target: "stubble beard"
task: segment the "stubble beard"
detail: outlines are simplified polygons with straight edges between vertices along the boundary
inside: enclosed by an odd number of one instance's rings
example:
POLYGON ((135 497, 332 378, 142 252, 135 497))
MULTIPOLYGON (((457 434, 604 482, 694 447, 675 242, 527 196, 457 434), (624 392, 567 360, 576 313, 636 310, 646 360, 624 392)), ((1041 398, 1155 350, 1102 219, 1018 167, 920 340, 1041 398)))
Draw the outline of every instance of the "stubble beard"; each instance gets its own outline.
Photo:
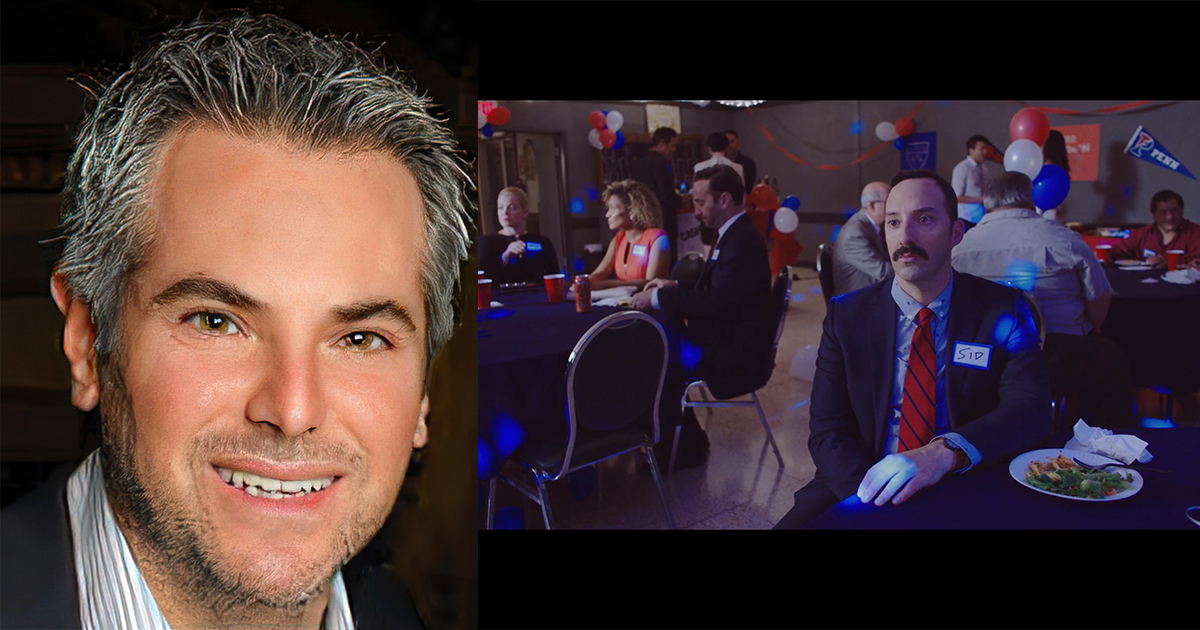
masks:
POLYGON ((214 621, 261 620, 265 617, 296 617, 306 612, 310 604, 328 590, 332 576, 368 543, 382 527, 392 506, 360 505, 338 530, 338 537, 324 560, 314 562, 299 572, 311 576, 308 580, 294 580, 298 587, 282 588, 270 581, 271 576, 246 575, 218 557, 219 533, 193 501, 164 492, 165 483, 147 484, 136 463, 136 427, 119 357, 115 354, 97 360, 101 382, 102 444, 101 462, 107 494, 115 516, 125 534, 140 571, 151 586, 155 577, 186 598, 188 610, 212 616, 214 621))

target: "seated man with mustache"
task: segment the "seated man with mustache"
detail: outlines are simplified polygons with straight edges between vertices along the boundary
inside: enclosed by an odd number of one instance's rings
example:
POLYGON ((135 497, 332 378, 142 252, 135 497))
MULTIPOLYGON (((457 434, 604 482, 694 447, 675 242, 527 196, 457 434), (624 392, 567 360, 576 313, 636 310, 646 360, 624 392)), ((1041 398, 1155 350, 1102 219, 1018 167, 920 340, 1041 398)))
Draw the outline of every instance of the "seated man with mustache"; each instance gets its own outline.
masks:
POLYGON ((395 505, 412 450, 426 445, 427 384, 433 360, 452 334, 460 261, 466 260, 474 230, 473 186, 451 130, 426 110, 431 105, 406 79, 348 41, 315 36, 278 17, 238 15, 217 19, 203 18, 176 28, 95 93, 94 107, 83 122, 63 192, 63 251, 54 271, 51 293, 65 316, 63 343, 72 379, 72 401, 79 409, 102 409, 101 448, 3 512, 3 628, 161 629, 166 628, 405 628, 422 626, 399 582, 385 572, 341 570, 379 531, 395 505))
POLYGON ((795 494, 795 507, 776 525, 777 529, 798 528, 842 500, 898 504, 952 472, 963 473, 985 461, 1003 460, 1032 446, 1049 430, 1051 409, 1047 371, 1029 309, 1020 291, 952 270, 950 259, 952 247, 962 240, 963 226, 957 215, 957 199, 951 184, 931 171, 903 171, 893 178, 884 221, 895 278, 836 298, 830 302, 824 324, 812 394, 809 447, 817 470, 814 480, 795 494))

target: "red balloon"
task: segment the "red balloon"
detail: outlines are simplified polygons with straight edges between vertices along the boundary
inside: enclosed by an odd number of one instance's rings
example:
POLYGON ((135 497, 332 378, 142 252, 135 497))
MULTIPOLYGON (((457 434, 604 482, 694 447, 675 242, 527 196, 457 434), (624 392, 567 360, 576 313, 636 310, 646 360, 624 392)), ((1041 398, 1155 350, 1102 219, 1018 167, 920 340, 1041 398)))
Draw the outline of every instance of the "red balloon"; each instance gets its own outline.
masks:
POLYGON ((598 110, 594 110, 589 116, 589 122, 593 128, 600 131, 604 130, 606 126, 606 119, 604 114, 598 110))
POLYGON ((509 109, 503 106, 499 106, 491 111, 487 118, 488 122, 494 126, 505 124, 510 119, 511 113, 509 109))
POLYGON ((910 117, 907 116, 900 119, 895 123, 895 127, 897 134, 901 137, 906 137, 912 133, 914 129, 914 123, 910 117))
POLYGON ((756 207, 765 210, 777 210, 780 206, 780 202, 773 188, 765 184, 759 184, 754 186, 751 192, 751 200, 756 207))
POLYGON ((1028 107, 1022 109, 1015 114, 1010 123, 1010 135, 1012 140, 1025 139, 1031 140, 1040 146, 1047 140, 1050 129, 1050 124, 1046 115, 1038 109, 1028 107))
POLYGON ((610 129, 603 129, 599 135, 600 141, 603 147, 607 149, 612 147, 616 140, 616 132, 610 129))

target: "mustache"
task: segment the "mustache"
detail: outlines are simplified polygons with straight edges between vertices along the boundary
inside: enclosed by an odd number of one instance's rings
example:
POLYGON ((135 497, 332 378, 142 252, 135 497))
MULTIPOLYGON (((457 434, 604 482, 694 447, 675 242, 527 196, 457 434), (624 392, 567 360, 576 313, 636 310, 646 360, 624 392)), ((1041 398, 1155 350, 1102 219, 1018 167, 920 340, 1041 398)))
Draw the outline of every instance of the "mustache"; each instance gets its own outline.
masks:
POLYGON ((892 255, 893 262, 898 261, 901 256, 908 254, 915 255, 928 260, 929 256, 925 250, 915 243, 902 244, 892 255))
POLYGON ((289 438, 261 435, 246 436, 208 435, 197 440, 193 447, 195 457, 227 456, 301 463, 318 462, 342 464, 354 470, 361 470, 365 460, 360 452, 340 444, 317 444, 304 439, 289 438))

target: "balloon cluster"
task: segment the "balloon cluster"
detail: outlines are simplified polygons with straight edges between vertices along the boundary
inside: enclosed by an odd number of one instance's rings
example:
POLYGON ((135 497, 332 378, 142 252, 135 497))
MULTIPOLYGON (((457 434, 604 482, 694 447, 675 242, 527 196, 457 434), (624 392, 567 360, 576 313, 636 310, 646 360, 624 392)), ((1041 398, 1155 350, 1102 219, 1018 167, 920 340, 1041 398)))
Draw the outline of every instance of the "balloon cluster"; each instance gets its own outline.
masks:
POLYGON ((490 113, 486 115, 481 111, 478 112, 478 126, 482 134, 487 138, 491 138, 495 132, 494 127, 505 124, 511 118, 511 111, 502 105, 493 109, 490 113))
POLYGON ((893 146, 898 150, 903 150, 907 144, 906 137, 912 134, 915 128, 915 124, 910 116, 904 116, 893 123, 888 121, 880 122, 876 127, 876 135, 881 141, 888 142, 893 142, 893 146))
POLYGON ((589 116, 589 122, 592 128, 588 135, 589 143, 598 150, 609 148, 615 150, 620 148, 625 143, 625 136, 620 130, 624 123, 623 115, 617 111, 609 111, 593 110, 589 116))
POLYGON ((1016 113, 1010 123, 1010 136, 1013 141, 1005 152, 1004 159, 1005 170, 1021 172, 1029 177, 1033 183, 1033 201, 1039 209, 1050 209, 1058 207, 1065 199, 1068 193, 1070 184, 1068 174, 1056 164, 1044 164, 1042 146, 1049 136, 1050 124, 1046 115, 1038 109, 1026 107, 1016 113))
POLYGON ((759 209, 770 211, 775 211, 773 222, 775 229, 784 234, 791 234, 798 226, 799 220, 796 212, 800 205, 800 200, 794 195, 787 196, 781 203, 775 190, 766 184, 758 184, 751 189, 750 198, 751 202, 759 209), (785 212, 781 208, 789 210, 785 212))

